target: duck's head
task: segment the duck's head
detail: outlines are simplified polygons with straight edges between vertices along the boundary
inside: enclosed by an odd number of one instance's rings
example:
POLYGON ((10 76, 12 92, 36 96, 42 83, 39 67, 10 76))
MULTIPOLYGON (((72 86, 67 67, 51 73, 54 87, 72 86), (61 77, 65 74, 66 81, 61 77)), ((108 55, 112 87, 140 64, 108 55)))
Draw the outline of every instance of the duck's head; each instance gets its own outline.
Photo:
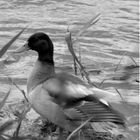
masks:
POLYGON ((30 36, 26 43, 20 48, 16 50, 16 53, 20 53, 28 50, 33 50, 37 52, 38 54, 38 60, 45 62, 52 63, 53 63, 53 44, 51 40, 48 35, 42 32, 37 32, 39 33, 36 33, 30 36))

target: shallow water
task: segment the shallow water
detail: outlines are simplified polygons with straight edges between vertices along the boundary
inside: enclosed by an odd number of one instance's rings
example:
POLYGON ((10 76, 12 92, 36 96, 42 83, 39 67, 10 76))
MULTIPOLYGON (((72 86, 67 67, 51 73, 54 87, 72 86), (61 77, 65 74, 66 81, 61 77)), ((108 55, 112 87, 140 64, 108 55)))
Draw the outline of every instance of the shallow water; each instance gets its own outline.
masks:
MULTIPOLYGON (((70 25, 70 30, 74 38, 77 31, 90 19, 97 14, 101 12, 100 20, 94 25, 87 30, 79 39, 78 43, 77 52, 78 52, 80 48, 81 56, 81 61, 85 67, 89 70, 97 69, 102 71, 98 74, 91 72, 91 76, 94 82, 98 84, 105 78, 109 77, 113 72, 114 67, 118 64, 120 59, 125 51, 128 53, 124 56, 124 60, 121 62, 120 67, 126 65, 128 61, 129 63, 133 63, 130 59, 127 61, 125 61, 128 57, 128 55, 133 56, 138 63, 138 52, 133 52, 134 49, 138 50, 139 35, 138 32, 138 0, 112 0, 108 1, 104 0, 93 0, 95 1, 87 0, 28 0, 29 1, 21 0, 0 0, 0 48, 17 33, 23 28, 27 25, 29 25, 28 29, 24 32, 16 42, 10 49, 14 49, 23 44, 30 35, 38 31, 43 31, 50 35, 54 43, 55 47, 55 64, 58 70, 62 69, 66 71, 73 72, 73 63, 72 58, 68 50, 67 46, 65 42, 65 35, 68 25, 70 25)), ((0 88, 2 92, 1 96, 7 91, 10 86, 6 78, 2 73, 7 74, 15 80, 15 81, 22 89, 26 89, 26 80, 32 67, 36 59, 36 53, 32 52, 28 52, 16 57, 16 62, 11 61, 2 61, 1 64, 0 83, 1 87, 0 88)), ((109 80, 104 83, 102 87, 112 91, 116 92, 113 87, 117 88, 121 93, 125 100, 134 105, 138 106, 138 84, 134 82, 128 83, 123 81, 109 80)), ((22 96, 16 88, 12 86, 12 92, 9 101, 12 101, 16 99, 22 98, 22 96)))

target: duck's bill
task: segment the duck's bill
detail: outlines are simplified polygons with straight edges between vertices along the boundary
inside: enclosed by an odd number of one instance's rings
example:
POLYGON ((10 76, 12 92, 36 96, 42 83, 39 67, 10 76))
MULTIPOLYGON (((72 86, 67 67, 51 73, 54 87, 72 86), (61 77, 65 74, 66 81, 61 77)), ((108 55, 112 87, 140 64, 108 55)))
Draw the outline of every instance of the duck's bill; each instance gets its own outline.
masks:
POLYGON ((31 49, 29 48, 27 43, 25 44, 21 47, 17 49, 14 51, 12 52, 15 53, 22 53, 31 49))

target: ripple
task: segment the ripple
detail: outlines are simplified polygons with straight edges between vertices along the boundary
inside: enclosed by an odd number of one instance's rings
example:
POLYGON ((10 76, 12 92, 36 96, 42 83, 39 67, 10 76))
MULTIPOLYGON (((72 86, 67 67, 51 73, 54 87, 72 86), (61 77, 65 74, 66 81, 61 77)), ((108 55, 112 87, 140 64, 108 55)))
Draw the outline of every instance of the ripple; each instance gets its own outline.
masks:
MULTIPOLYGON (((0 22, 0 48, 4 45, 16 34, 27 25, 29 25, 29 27, 19 38, 11 47, 11 49, 14 49, 21 45, 26 41, 29 36, 35 32, 41 31, 45 32, 50 35, 54 43, 55 49, 55 54, 56 66, 61 66, 70 67, 70 69, 66 67, 66 71, 72 71, 73 60, 68 50, 65 40, 65 34, 67 30, 69 24, 73 39, 76 34, 86 22, 98 13, 101 13, 100 21, 88 29, 79 39, 77 45, 77 55, 79 51, 79 46, 81 49, 82 63, 86 66, 91 68, 97 68, 104 69, 108 67, 110 68, 117 64, 119 60, 126 51, 127 53, 125 57, 130 55, 136 58, 136 62, 139 56, 137 52, 133 52, 131 51, 134 47, 139 45, 138 24, 138 0, 133 1, 129 0, 120 0, 122 1, 114 0, 107 1, 105 0, 93 0, 95 1, 87 0, 68 0, 70 1, 62 0, 27 0, 29 1, 21 0, 0 0, 0 10, 1 8, 0 17, 1 17, 0 22)), ((22 80, 21 84, 25 84, 26 79, 31 69, 36 58, 35 54, 31 52, 21 55, 19 60, 17 62, 6 65, 7 68, 2 70, 4 71, 20 83, 19 81, 22 80), (18 77, 20 79, 15 79, 18 77)), ((112 81, 108 81, 103 87, 115 86, 121 89, 128 88, 130 87, 126 85, 119 83, 113 83, 112 81)), ((136 102, 137 94, 133 98, 131 94, 128 98, 129 101, 136 102)), ((131 87, 132 92, 138 91, 137 85, 132 85, 131 87)))

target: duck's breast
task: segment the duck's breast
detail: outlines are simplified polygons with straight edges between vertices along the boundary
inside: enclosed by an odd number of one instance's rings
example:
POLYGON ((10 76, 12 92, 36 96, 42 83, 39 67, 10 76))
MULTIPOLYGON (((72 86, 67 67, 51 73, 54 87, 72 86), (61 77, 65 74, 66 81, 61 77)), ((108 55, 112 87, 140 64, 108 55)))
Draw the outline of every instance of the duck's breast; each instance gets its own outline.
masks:
POLYGON ((66 116, 66 114, 65 114, 63 109, 55 103, 52 101, 52 97, 49 96, 48 92, 44 89, 42 88, 42 84, 40 84, 29 93, 28 94, 28 98, 30 103, 34 110, 38 113, 44 118, 63 128, 65 128, 70 131, 71 131, 76 128, 72 126, 66 116))

